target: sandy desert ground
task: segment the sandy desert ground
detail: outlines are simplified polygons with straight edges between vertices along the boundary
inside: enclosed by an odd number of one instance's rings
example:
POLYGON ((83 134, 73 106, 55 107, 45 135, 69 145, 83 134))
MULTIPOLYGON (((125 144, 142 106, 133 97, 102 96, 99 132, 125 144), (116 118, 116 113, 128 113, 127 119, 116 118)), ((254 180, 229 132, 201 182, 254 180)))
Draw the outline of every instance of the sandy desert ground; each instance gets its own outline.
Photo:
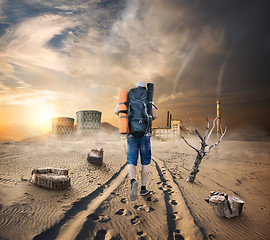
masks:
MULTIPOLYGON (((270 239, 270 196, 269 192, 270 178, 270 142, 260 142, 226 141, 226 138, 204 158, 200 166, 200 170, 194 183, 185 181, 195 160, 196 153, 181 140, 168 142, 152 140, 152 159, 147 187, 151 190, 150 194, 144 197, 139 196, 135 202, 129 201, 129 194, 130 186, 126 168, 125 140, 120 141, 118 136, 108 134, 90 139, 50 139, 34 142, 0 142, 0 239, 14 240, 19 239, 117 239, 250 239, 270 239), (56 191, 43 188, 32 184, 28 181, 34 168, 47 166, 67 168, 71 177, 71 189, 56 191), (245 201, 242 214, 238 217, 229 219, 216 216, 211 208, 204 200, 211 190, 224 192, 237 197, 245 201), (88 152, 93 148, 104 148, 104 164, 101 168, 88 163, 86 159, 88 152)), ((199 144, 197 139, 190 138, 189 141, 194 145, 199 144)), ((140 182, 140 164, 137 175, 140 182)))

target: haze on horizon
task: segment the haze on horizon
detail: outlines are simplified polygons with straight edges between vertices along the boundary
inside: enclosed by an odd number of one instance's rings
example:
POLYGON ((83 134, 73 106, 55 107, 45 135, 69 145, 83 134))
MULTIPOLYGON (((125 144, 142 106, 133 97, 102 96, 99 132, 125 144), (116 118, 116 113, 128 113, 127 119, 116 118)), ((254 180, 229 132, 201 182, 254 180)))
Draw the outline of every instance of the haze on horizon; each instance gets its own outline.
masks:
POLYGON ((155 83, 155 104, 158 108, 158 117, 153 126, 166 126, 166 114, 169 109, 174 118, 187 122, 190 116, 196 124, 203 125, 207 114, 216 115, 216 99, 221 98, 222 123, 231 130, 247 128, 268 134, 270 133, 269 61, 270 53, 270 9, 268 1, 241 0, 237 1, 187 0, 114 0, 67 1, 59 0, 0 0, 0 140, 7 139, 19 140, 32 135, 43 134, 51 130, 51 118, 63 116, 76 118, 76 110, 98 110, 102 112, 102 120, 118 126, 118 119, 112 112, 118 101, 118 91, 132 88, 138 80, 155 83))

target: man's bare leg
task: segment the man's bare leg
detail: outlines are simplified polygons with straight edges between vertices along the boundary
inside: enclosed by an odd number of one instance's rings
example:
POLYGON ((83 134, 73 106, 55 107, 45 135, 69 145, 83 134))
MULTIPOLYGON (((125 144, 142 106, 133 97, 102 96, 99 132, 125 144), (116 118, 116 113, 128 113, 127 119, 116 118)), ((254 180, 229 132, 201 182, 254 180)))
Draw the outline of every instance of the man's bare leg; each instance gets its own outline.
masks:
POLYGON ((128 164, 128 166, 127 166, 130 179, 131 179, 131 186, 130 197, 131 201, 135 201, 137 198, 137 194, 138 182, 136 180, 136 166, 132 164, 128 164))
POLYGON ((149 169, 149 165, 142 165, 141 176, 142 181, 141 192, 140 191, 141 195, 145 195, 149 193, 149 190, 146 189, 147 177, 148 177, 149 169))
POLYGON ((142 165, 141 176, 142 182, 142 186, 146 186, 148 174, 149 172, 149 165, 142 165))
POLYGON ((129 176, 131 180, 134 179, 136 179, 136 166, 132 164, 128 164, 127 168, 128 170, 129 176))

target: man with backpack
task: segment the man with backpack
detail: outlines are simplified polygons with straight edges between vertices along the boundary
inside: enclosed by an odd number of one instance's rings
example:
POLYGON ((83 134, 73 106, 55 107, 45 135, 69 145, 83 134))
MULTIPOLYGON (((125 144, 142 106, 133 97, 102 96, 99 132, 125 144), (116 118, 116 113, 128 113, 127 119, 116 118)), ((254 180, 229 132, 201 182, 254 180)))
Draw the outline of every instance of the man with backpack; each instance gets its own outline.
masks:
MULTIPOLYGON (((131 201, 135 201, 137 198, 137 193, 138 183, 136 180, 136 168, 138 159, 139 151, 140 153, 141 163, 142 167, 141 172, 141 188, 140 193, 142 196, 147 195, 150 191, 146 187, 147 180, 149 169, 149 165, 151 161, 151 145, 150 141, 152 126, 152 120, 156 119, 157 117, 156 109, 153 103, 153 84, 148 84, 148 91, 146 88, 146 84, 141 81, 136 83, 135 88, 130 89, 128 93, 128 99, 126 103, 127 108, 128 122, 129 133, 127 135, 127 151, 128 171, 131 181, 131 186, 130 197, 131 201)), ((114 111, 115 114, 119 115, 119 104, 114 111)))

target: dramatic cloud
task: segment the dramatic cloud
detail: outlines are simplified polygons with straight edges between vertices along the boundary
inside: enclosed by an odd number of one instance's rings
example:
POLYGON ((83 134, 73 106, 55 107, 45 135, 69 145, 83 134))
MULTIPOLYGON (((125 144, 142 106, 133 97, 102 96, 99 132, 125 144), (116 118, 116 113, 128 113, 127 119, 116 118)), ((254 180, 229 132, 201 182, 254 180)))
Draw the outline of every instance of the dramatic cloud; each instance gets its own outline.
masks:
MULTIPOLYGON (((113 116, 112 111, 117 103, 117 91, 131 88, 139 80, 155 83, 155 102, 159 109, 159 118, 155 125, 164 125, 166 120, 166 111, 170 110, 175 118, 185 119, 192 117, 200 122, 208 113, 215 115, 215 100, 221 98, 223 119, 230 127, 242 125, 241 121, 269 132, 269 116, 266 117, 262 109, 269 107, 269 69, 266 65, 270 50, 269 13, 266 2, 257 3, 253 1, 227 1, 223 3, 212 1, 177 1, 123 0, 111 1, 107 0, 93 1, 59 1, 15 0, 11 2, 1 0, 0 5, 0 62, 0 103, 6 114, 9 106, 16 106, 22 109, 22 104, 26 109, 32 105, 53 106, 50 115, 67 116, 75 117, 75 112, 82 109, 97 109, 103 112, 102 119, 117 125, 117 118, 113 116), (249 106, 251 98, 254 103, 251 112, 249 106), (254 120, 254 113, 258 116, 254 120)), ((10 109, 7 114, 13 115, 10 109)))

